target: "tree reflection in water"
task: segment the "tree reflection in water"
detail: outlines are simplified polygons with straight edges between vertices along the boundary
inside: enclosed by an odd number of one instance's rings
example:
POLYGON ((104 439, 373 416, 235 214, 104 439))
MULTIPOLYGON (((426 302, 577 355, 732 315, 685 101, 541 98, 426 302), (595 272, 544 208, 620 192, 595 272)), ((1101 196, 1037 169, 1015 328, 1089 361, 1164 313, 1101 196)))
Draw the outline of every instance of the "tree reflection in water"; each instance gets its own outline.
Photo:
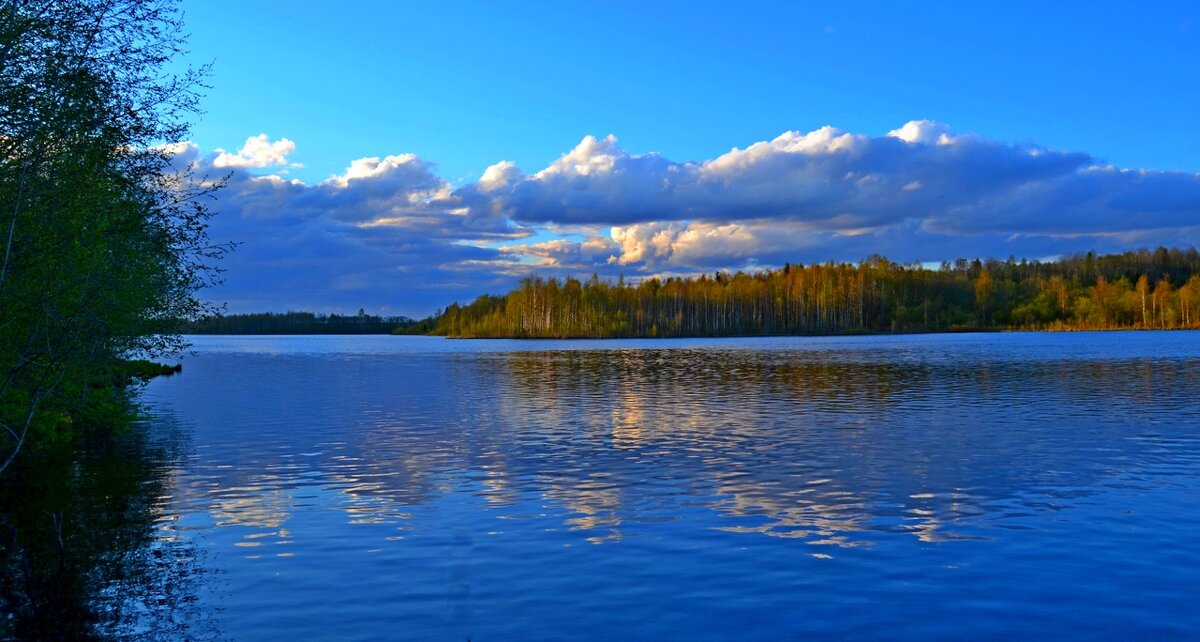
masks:
POLYGON ((117 434, 95 435, 73 448, 30 453, 0 481, 0 615, 0 639, 211 639, 219 635, 196 606, 195 588, 204 572, 195 543, 171 536, 170 517, 165 508, 174 472, 181 460, 178 436, 156 439, 135 426, 117 434))
POLYGON ((582 471, 577 475, 556 474, 545 492, 577 515, 567 521, 573 529, 595 531, 594 543, 618 539, 637 524, 639 514, 657 512, 641 478, 652 460, 654 475, 691 480, 711 508, 730 521, 719 530, 806 539, 811 544, 844 547, 872 546, 883 534, 901 531, 926 542, 983 537, 973 521, 1004 503, 1013 487, 1064 502, 1092 490, 1132 429, 1125 417, 1139 416, 1146 399, 1154 399, 1166 413, 1184 403, 1200 380, 1188 362, 1046 360, 1031 362, 999 357, 968 363, 900 351, 882 354, 867 350, 799 351, 642 350, 516 352, 495 354, 489 365, 504 373, 495 383, 498 409, 540 449, 509 467, 532 463, 582 471), (1110 409, 1111 419, 1075 418, 1077 403, 1110 409), (1076 470, 1076 483, 1064 490, 1057 470, 1076 470), (1044 430, 1044 426, 1071 425, 1073 430, 1044 430))

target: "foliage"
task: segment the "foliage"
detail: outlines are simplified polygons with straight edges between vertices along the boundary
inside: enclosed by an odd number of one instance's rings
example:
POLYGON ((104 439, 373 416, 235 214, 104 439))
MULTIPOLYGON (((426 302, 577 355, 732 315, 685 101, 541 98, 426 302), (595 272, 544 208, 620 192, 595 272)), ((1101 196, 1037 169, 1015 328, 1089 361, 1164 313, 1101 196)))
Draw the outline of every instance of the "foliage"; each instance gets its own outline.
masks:
POLYGON ((637 284, 611 283, 593 276, 588 281, 528 278, 506 296, 484 295, 468 305, 453 305, 427 323, 435 334, 464 337, 656 337, 855 333, 860 332, 931 332, 980 329, 1079 329, 1200 327, 1200 254, 1193 248, 1185 250, 1160 248, 1103 256, 1092 253, 1073 255, 1051 262, 1020 260, 954 261, 934 270, 918 265, 901 265, 876 256, 855 264, 786 265, 783 269, 750 274, 721 272, 692 278, 647 279, 637 284))
POLYGON ((440 311, 438 314, 421 320, 406 319, 405 323, 393 329, 391 333, 395 335, 426 335, 434 333, 436 327, 437 317, 441 315, 440 311))
POLYGON ((388 334, 416 323, 411 319, 401 316, 375 316, 361 311, 356 315, 324 315, 308 312, 262 313, 219 315, 207 317, 186 328, 187 332, 199 334, 388 334))
POLYGON ((165 65, 182 50, 182 32, 175 0, 0 0, 0 343, 0 473, 27 441, 34 443, 72 432, 73 419, 99 400, 119 404, 121 395, 104 381, 103 368, 126 354, 167 355, 184 347, 180 336, 163 332, 174 319, 194 319, 208 310, 193 294, 217 278, 213 263, 229 248, 212 246, 207 239, 205 197, 218 185, 197 181, 186 169, 172 167, 172 143, 186 138, 188 115, 195 113, 199 72, 165 73, 165 65))

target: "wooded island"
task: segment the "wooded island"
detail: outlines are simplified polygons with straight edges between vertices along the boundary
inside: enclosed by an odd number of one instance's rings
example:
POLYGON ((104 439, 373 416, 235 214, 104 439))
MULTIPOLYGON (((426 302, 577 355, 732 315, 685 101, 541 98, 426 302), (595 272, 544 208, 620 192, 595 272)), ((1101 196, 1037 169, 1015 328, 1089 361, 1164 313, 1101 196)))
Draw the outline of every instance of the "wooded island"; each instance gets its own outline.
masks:
POLYGON ((1023 260, 960 260, 931 269, 919 264, 900 264, 876 255, 861 262, 796 265, 753 273, 718 273, 690 278, 650 278, 634 283, 604 281, 594 275, 587 280, 530 277, 506 295, 485 295, 466 305, 453 304, 433 318, 396 331, 470 338, 589 338, 684 337, 901 332, 934 332, 996 329, 1069 330, 1200 327, 1200 251, 1160 248, 1105 255, 1077 254, 1046 262, 1023 260))

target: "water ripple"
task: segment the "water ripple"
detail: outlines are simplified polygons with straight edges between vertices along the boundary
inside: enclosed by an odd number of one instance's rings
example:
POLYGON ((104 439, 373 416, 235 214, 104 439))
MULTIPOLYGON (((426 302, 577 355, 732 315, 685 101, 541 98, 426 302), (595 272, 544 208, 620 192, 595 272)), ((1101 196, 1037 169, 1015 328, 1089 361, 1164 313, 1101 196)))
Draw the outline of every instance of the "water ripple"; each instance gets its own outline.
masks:
POLYGON ((412 638, 483 637, 610 639, 615 636, 689 638, 748 637, 950 635, 990 629, 1027 637, 1053 630, 1135 637, 1200 630, 1194 577, 1200 565, 1200 340, 1195 332, 1067 335, 985 335, 888 338, 553 342, 458 342, 421 338, 212 339, 185 365, 185 376, 154 382, 147 394, 162 420, 187 424, 195 444, 168 503, 174 532, 203 536, 223 558, 229 585, 210 596, 233 630, 250 637, 282 636, 289 627, 315 637, 371 638, 403 621, 412 638))

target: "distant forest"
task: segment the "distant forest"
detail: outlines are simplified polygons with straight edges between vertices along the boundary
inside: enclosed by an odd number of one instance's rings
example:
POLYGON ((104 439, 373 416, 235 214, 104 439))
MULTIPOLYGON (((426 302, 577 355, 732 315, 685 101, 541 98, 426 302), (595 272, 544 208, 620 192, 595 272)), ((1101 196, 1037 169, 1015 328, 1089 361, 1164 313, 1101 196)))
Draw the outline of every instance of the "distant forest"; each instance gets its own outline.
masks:
POLYGON ((323 315, 307 312, 265 313, 222 315, 208 317, 186 328, 185 332, 197 334, 387 334, 413 325, 416 321, 402 316, 385 317, 369 315, 360 310, 357 315, 323 315))
POLYGON ((1155 249, 1107 255, 1073 254, 1052 262, 1021 260, 954 261, 931 270, 919 264, 904 265, 875 255, 857 264, 835 263, 796 265, 754 273, 722 272, 690 278, 649 278, 632 285, 622 280, 527 278, 505 296, 484 295, 467 305, 455 304, 431 318, 408 327, 399 333, 425 332, 456 337, 578 338, 637 337, 682 337, 899 332, 932 332, 998 329, 1061 330, 1200 327, 1200 253, 1195 249, 1155 249))

